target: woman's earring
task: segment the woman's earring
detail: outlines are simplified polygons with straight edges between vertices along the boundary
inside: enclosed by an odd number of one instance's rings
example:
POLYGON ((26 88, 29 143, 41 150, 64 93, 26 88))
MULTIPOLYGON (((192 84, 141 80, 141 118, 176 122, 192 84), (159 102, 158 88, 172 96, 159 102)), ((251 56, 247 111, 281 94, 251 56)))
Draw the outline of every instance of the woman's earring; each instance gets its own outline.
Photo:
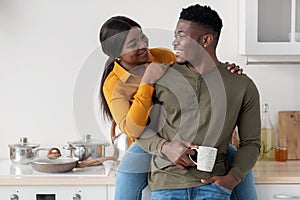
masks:
POLYGON ((121 61, 121 58, 119 57, 115 59, 119 62, 121 61))
POLYGON ((207 44, 204 44, 203 47, 206 48, 207 46, 207 44))

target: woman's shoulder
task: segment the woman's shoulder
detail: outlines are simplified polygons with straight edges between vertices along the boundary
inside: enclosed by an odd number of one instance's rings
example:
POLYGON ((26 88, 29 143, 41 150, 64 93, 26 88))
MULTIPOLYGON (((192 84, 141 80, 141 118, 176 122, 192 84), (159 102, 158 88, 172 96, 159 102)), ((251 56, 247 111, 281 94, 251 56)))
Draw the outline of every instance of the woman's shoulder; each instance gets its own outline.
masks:
POLYGON ((165 48, 151 48, 150 47, 149 52, 153 58, 153 61, 156 62, 169 64, 173 62, 175 62, 176 58, 174 53, 169 49, 165 48))

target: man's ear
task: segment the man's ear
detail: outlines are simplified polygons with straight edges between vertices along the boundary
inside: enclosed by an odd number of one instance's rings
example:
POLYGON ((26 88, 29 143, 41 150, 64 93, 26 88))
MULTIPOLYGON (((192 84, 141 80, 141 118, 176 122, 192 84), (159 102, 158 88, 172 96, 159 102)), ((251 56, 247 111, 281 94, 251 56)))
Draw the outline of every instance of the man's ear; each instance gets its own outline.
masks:
POLYGON ((202 44, 204 48, 205 48, 211 45, 213 41, 214 38, 212 34, 210 33, 205 34, 202 38, 202 44))

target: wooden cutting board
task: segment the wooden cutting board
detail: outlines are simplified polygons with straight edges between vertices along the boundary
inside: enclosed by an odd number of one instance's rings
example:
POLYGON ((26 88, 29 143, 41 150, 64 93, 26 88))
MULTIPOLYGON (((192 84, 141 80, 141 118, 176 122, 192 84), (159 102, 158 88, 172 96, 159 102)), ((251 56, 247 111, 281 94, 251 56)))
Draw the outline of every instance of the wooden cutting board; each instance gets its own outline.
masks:
POLYGON ((278 117, 278 145, 288 147, 288 159, 293 159, 291 160, 300 159, 300 111, 280 111, 278 117))

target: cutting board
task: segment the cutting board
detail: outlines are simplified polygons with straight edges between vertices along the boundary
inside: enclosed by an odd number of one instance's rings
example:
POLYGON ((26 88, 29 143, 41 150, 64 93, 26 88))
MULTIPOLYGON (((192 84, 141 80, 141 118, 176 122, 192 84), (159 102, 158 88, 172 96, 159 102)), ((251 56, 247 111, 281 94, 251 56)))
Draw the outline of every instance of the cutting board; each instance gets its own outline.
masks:
POLYGON ((288 159, 294 160, 299 159, 300 159, 300 111, 280 111, 278 117, 278 145, 288 147, 288 159))

